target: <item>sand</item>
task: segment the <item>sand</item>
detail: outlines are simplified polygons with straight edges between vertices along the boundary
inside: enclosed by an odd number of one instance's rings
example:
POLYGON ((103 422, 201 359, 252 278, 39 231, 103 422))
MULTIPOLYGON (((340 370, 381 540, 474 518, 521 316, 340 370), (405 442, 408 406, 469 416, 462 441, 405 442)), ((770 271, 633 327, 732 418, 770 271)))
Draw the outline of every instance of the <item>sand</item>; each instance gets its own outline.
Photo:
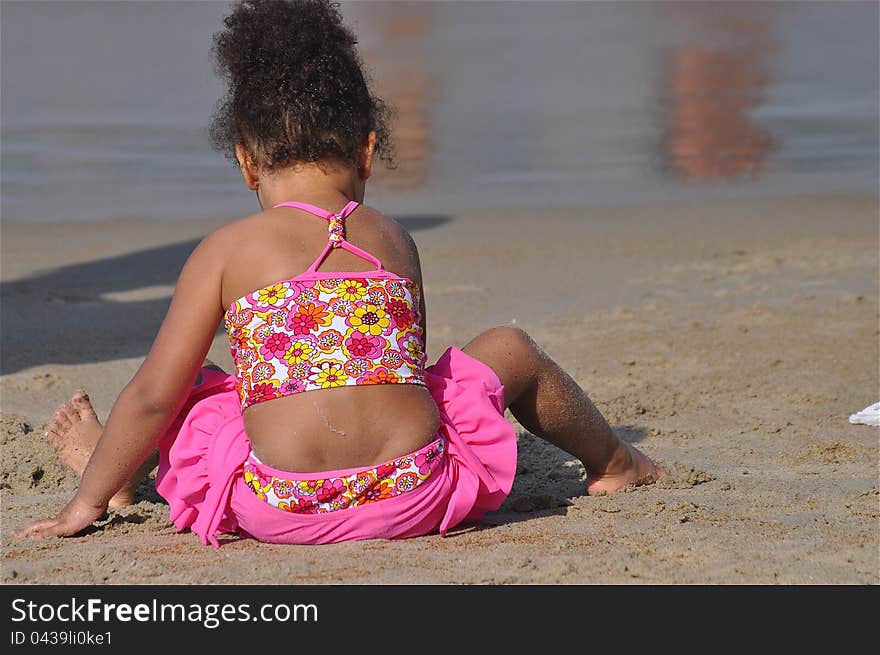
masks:
MULTIPOLYGON (((147 351, 186 253, 215 223, 109 222, 2 226, 2 579, 4 583, 330 583, 380 584, 393 583, 879 583, 878 428, 847 423, 848 415, 880 399, 878 364, 878 206, 875 198, 817 197, 748 200, 670 207, 603 208, 536 214, 514 211, 402 217, 420 246, 425 280, 431 357, 493 325, 511 323, 525 329, 580 382, 620 435, 666 465, 673 474, 657 485, 597 498, 584 496, 584 471, 577 461, 519 428, 519 469, 510 499, 476 526, 462 526, 445 538, 434 535, 400 542, 372 541, 317 547, 267 545, 229 537, 219 550, 202 546, 195 535, 176 532, 150 484, 141 485, 139 504, 112 513, 84 536, 35 543, 13 539, 11 529, 59 510, 75 488, 75 477, 64 469, 42 437, 44 423, 78 386, 87 388, 102 418, 147 351)), ((210 356, 227 368, 230 362, 223 334, 218 334, 210 356)))

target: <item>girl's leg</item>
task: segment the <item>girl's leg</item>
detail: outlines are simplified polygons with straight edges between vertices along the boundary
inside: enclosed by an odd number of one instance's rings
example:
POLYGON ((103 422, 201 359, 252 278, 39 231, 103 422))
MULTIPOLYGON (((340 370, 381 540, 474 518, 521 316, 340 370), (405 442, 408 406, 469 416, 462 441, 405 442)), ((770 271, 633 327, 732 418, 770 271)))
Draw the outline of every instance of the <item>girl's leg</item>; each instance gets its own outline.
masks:
MULTIPOLYGON (((46 437, 55 449, 60 459, 79 476, 81 476, 102 433, 102 427, 86 393, 79 390, 69 402, 61 405, 47 426, 46 437)), ((133 504, 136 487, 158 463, 158 452, 154 452, 144 463, 128 483, 109 502, 109 507, 120 507, 133 504)))
MULTIPOLYGON (((81 476, 102 433, 102 426, 86 393, 78 390, 69 403, 61 404, 47 427, 46 436, 55 449, 60 459, 79 476, 81 476)), ((119 507, 133 504, 137 487, 149 473, 153 469, 158 465, 159 458, 158 451, 154 451, 126 484, 110 501, 109 507, 119 507)), ((224 372, 221 368, 207 359, 202 367, 224 372)), ((202 375, 200 372, 193 388, 198 387, 202 382, 202 375)))
POLYGON ((607 422, 576 382, 539 348, 523 330, 510 327, 498 327, 482 333, 463 348, 464 352, 486 364, 495 371, 505 388, 505 402, 515 417, 526 429, 578 458, 584 464, 588 478, 587 490, 589 494, 617 491, 627 486, 652 483, 665 474, 664 470, 636 448, 617 438, 607 422))

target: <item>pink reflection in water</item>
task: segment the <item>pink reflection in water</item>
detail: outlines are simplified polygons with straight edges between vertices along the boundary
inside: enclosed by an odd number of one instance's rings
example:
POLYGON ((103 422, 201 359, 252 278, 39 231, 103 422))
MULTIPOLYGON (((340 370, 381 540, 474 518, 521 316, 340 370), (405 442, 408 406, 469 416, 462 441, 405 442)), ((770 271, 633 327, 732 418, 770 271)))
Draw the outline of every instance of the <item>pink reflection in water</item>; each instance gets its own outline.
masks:
POLYGON ((726 177, 758 178, 765 167, 765 157, 776 145, 768 132, 753 122, 748 112, 762 103, 768 82, 767 57, 772 48, 767 26, 767 12, 761 6, 751 5, 690 5, 673 7, 686 30, 704 41, 708 38, 712 45, 682 45, 670 49, 664 63, 662 78, 667 99, 661 153, 668 169, 684 179, 703 180, 726 177), (714 13, 724 6, 729 13, 714 13))

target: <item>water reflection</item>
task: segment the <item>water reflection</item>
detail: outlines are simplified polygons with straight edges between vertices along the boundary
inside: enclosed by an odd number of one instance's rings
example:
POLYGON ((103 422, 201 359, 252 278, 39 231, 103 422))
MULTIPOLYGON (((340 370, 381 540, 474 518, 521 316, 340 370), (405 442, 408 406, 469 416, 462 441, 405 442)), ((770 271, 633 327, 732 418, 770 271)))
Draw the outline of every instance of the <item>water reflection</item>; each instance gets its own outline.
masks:
MULTIPOLYGON (((550 2, 384 2, 344 1, 345 21, 353 27, 379 93, 400 110, 395 129, 400 167, 394 172, 377 165, 368 200, 390 214, 516 207, 577 207, 785 193, 877 193, 877 48, 878 2, 550 2)), ((222 2, 0 2, 2 81, 0 135, 0 211, 4 222, 152 217, 165 220, 240 216, 254 211, 253 196, 243 188, 236 168, 210 150, 205 126, 224 85, 212 73, 211 40, 229 6, 222 2)))
POLYGON ((370 2, 362 19, 369 21, 369 28, 381 37, 376 48, 367 44, 362 51, 362 56, 373 74, 376 93, 395 109, 396 117, 391 126, 398 167, 391 172, 383 166, 376 167, 372 186, 380 193, 405 193, 419 190, 426 184, 429 158, 431 151, 431 125, 429 109, 430 93, 433 86, 424 58, 425 49, 412 46, 434 29, 436 6, 432 4, 370 2))
POLYGON ((668 5, 673 17, 684 29, 688 44, 670 48, 665 56, 661 79, 667 98, 661 153, 667 171, 683 179, 706 180, 727 177, 755 179, 763 172, 767 153, 778 145, 767 131, 753 122, 748 113, 763 103, 768 83, 767 60, 773 48, 768 29, 770 5, 688 4, 686 6, 668 5))

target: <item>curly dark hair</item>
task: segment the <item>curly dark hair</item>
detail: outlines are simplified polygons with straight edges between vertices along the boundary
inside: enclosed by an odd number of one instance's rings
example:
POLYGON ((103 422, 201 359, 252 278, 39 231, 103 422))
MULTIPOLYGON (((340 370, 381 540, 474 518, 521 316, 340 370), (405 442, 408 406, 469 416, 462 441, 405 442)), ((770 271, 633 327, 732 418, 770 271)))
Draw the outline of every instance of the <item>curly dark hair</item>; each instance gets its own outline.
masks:
POLYGON ((299 163, 328 162, 354 164, 371 131, 377 132, 376 155, 390 166, 394 164, 388 124, 392 113, 382 100, 371 94, 363 65, 355 47, 357 42, 353 33, 343 24, 338 5, 327 0, 240 0, 224 21, 225 29, 214 35, 214 49, 218 73, 228 81, 227 93, 219 102, 210 130, 213 146, 235 162, 235 144, 243 144, 257 165, 270 171, 299 163))

